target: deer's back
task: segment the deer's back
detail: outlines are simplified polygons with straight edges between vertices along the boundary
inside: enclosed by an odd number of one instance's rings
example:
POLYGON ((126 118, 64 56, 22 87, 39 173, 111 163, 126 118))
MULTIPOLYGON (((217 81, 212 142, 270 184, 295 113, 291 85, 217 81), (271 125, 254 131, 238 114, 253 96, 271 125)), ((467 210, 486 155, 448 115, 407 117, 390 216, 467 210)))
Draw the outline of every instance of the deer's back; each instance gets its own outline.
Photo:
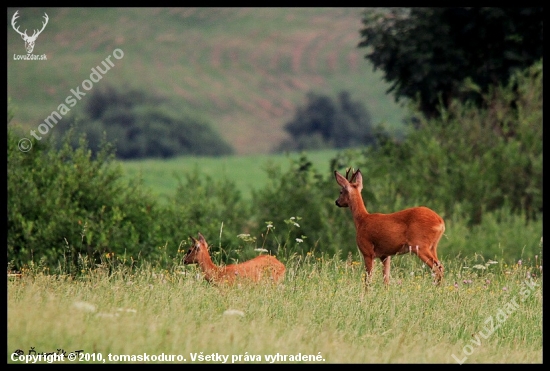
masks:
POLYGON ((284 278, 283 277, 285 272, 285 266, 273 256, 269 255, 260 255, 260 256, 242 263, 228 265, 224 267, 223 274, 228 281, 233 281, 237 279, 248 279, 254 282, 257 282, 263 280, 270 280, 277 282, 284 278))
MULTIPOLYGON (((374 245, 374 249, 399 249, 403 246, 419 239, 434 238, 441 235, 445 228, 443 219, 436 213, 432 210, 426 207, 415 207, 393 213, 387 214, 374 213, 365 215, 360 221, 357 226, 357 239, 358 245, 374 245)), ((382 252, 379 253, 390 253, 390 251, 382 252)))

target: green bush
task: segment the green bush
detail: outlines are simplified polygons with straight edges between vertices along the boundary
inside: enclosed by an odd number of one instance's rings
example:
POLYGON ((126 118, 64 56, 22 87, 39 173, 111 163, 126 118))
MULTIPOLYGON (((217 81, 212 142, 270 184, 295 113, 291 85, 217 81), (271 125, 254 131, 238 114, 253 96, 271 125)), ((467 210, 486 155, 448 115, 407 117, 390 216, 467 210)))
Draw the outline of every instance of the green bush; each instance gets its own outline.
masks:
POLYGON ((281 144, 279 150, 315 150, 329 148, 345 148, 375 144, 375 133, 372 126, 370 114, 361 102, 353 101, 347 91, 341 91, 335 101, 328 96, 317 94, 311 92, 307 94, 307 105, 298 108, 293 119, 285 124, 285 130, 291 135, 291 139, 281 144))
POLYGON ((155 216, 150 212, 155 203, 140 186, 121 183, 121 169, 111 163, 113 156, 110 148, 107 144, 100 150, 95 160, 91 160, 91 152, 87 149, 85 140, 81 137, 80 147, 73 151, 67 140, 59 151, 52 149, 50 143, 34 141, 32 149, 27 152, 19 151, 17 145, 18 139, 14 130, 8 128, 8 261, 18 267, 33 262, 43 261, 45 265, 54 268, 61 264, 64 271, 72 270, 85 259, 89 261, 98 261, 101 255, 111 252, 137 254, 148 250, 150 241, 142 234, 150 225, 155 216))
MULTIPOLYGON (((18 132, 8 126, 8 263, 16 269, 32 264, 39 264, 52 270, 74 274, 85 268, 100 264, 108 257, 132 265, 144 258, 149 261, 168 262, 178 253, 178 247, 190 235, 196 236, 199 231, 203 233, 211 244, 219 241, 219 246, 228 247, 246 227, 246 205, 241 199, 235 185, 225 179, 201 178, 198 172, 187 174, 184 181, 180 180, 176 196, 165 205, 160 206, 138 179, 128 181, 123 177, 121 167, 113 162, 114 157, 111 146, 105 143, 94 158, 85 138, 81 135, 77 149, 72 149, 73 131, 68 132, 59 151, 48 142, 33 141, 31 151, 21 152, 18 148, 18 132), (215 239, 223 231, 222 240, 215 239)), ((236 254, 229 251, 219 258, 227 260, 236 254)))
MULTIPOLYGON (((291 167, 284 173, 279 167, 271 166, 266 169, 270 183, 262 189, 253 193, 253 203, 254 207, 251 211, 258 228, 254 233, 258 236, 265 228, 264 221, 270 221, 275 228, 272 232, 277 238, 268 239, 268 245, 278 253, 287 256, 293 253, 304 255, 308 253, 334 255, 345 258, 349 255, 359 256, 355 240, 355 226, 349 209, 336 207, 335 202, 338 196, 340 187, 336 182, 332 171, 322 174, 318 173, 308 165, 307 155, 303 155, 299 160, 293 162, 291 167), (299 227, 285 226, 292 216, 299 227), (276 251, 281 245, 286 245, 288 251, 276 251), (295 243, 296 238, 304 239, 304 243, 295 243)), ((506 202, 501 208, 491 211, 484 211, 482 220, 476 225, 469 224, 469 204, 455 203, 453 213, 446 215, 439 202, 434 198, 424 203, 419 203, 401 196, 391 198, 398 194, 390 174, 374 174, 368 170, 362 170, 364 177, 363 199, 370 213, 390 213, 406 208, 424 204, 442 215, 446 224, 446 232, 439 245, 438 254, 444 263, 458 256, 472 256, 477 255, 485 259, 493 259, 513 262, 524 257, 532 257, 541 253, 542 222, 538 221, 527 221, 524 212, 514 212, 506 202)), ((332 162, 338 171, 346 171, 338 165, 340 160, 350 163, 357 162, 363 154, 359 151, 347 150, 332 162)))
MULTIPOLYGON (((259 228, 256 233, 261 233, 267 221, 272 222, 275 228, 274 234, 285 235, 287 228, 283 225, 292 217, 301 219, 295 221, 300 227, 290 229, 288 238, 292 242, 307 236, 307 244, 293 244, 287 248, 295 247, 292 252, 303 254, 309 251, 318 251, 322 248, 326 252, 336 253, 336 249, 327 250, 326 246, 330 246, 336 241, 341 241, 342 234, 335 235, 332 233, 339 222, 339 218, 335 217, 336 208, 334 204, 338 189, 332 183, 327 187, 326 177, 316 171, 307 160, 307 156, 303 155, 299 160, 293 161, 290 168, 287 172, 283 172, 281 168, 273 165, 267 166, 266 170, 269 181, 268 185, 252 194, 254 208, 253 217, 259 228)), ((271 243, 271 248, 277 250, 281 242, 274 239, 271 243)), ((348 233, 347 237, 354 236, 348 233)))
MULTIPOLYGON (((123 159, 132 159, 152 157, 161 158, 167 158, 179 155, 197 155, 214 156, 232 154, 234 149, 205 121, 181 111, 172 104, 167 99, 136 90, 118 90, 108 87, 104 89, 99 88, 93 91, 82 112, 62 119, 56 127, 56 132, 62 136, 71 126, 77 126, 79 132, 86 133, 90 147, 94 154, 98 151, 104 132, 108 141, 114 144, 117 157, 123 159)), ((78 145, 78 138, 74 137, 72 143, 75 149, 78 145)))
MULTIPOLYGON (((164 237, 171 246, 183 244, 182 249, 186 249, 190 244, 186 242, 189 236, 197 237, 197 233, 202 232, 210 246, 214 262, 230 262, 240 252, 241 246, 236 245, 238 241, 237 235, 245 232, 248 227, 249 206, 242 200, 241 195, 234 182, 224 177, 214 178, 210 176, 202 176, 198 168, 179 179, 175 195, 167 203, 163 204, 161 214, 156 222, 159 226, 159 234, 164 237)), ((244 252, 250 253, 250 249, 244 252)))
POLYGON ((523 72, 516 74, 507 86, 494 88, 485 98, 485 108, 481 109, 467 102, 462 104, 456 101, 436 119, 427 120, 420 117, 419 130, 413 130, 403 142, 397 143, 388 140, 376 148, 368 148, 355 158, 355 168, 360 167, 367 176, 369 188, 375 190, 375 180, 382 176, 386 188, 373 201, 383 197, 383 203, 402 198, 417 203, 428 204, 448 216, 456 212, 456 205, 460 203, 471 224, 479 224, 484 212, 498 210, 506 204, 510 206, 512 212, 521 213, 534 220, 542 210, 542 62, 523 72))
POLYGON ((363 14, 360 47, 367 48, 365 58, 372 64, 374 69, 383 72, 384 78, 390 85, 390 90, 398 101, 404 99, 419 99, 419 109, 426 117, 439 117, 439 107, 443 104, 445 108, 454 99, 474 101, 481 104, 481 95, 490 91, 495 84, 505 84, 516 70, 526 68, 543 57, 543 8, 509 7, 415 7, 411 8, 399 7, 366 8, 363 14), (475 89, 463 89, 463 81, 476 85, 475 89))

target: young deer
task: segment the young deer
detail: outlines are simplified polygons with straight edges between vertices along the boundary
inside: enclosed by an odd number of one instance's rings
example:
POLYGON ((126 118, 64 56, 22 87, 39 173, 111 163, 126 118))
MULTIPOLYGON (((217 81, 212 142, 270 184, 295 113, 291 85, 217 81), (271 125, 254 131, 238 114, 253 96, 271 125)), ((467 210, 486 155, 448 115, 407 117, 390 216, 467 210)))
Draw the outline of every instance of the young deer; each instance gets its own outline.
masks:
POLYGON ((374 259, 379 258, 383 264, 384 283, 388 285, 390 276, 390 259, 392 255, 408 253, 414 253, 436 273, 436 282, 439 283, 443 277, 443 266, 437 257, 437 249, 439 241, 445 230, 444 220, 432 210, 426 207, 415 207, 396 212, 390 214, 368 213, 362 198, 361 193, 363 186, 362 175, 359 170, 353 172, 348 181, 348 176, 351 169, 348 169, 345 177, 335 171, 336 182, 342 187, 338 198, 335 202, 338 207, 350 207, 356 230, 356 240, 359 251, 363 255, 366 272, 365 283, 370 282, 374 259))
POLYGON ((275 282, 279 282, 284 278, 285 266, 273 256, 269 255, 262 255, 242 263, 223 266, 217 266, 212 261, 208 251, 208 244, 203 236, 199 231, 198 236, 198 240, 190 236, 193 242, 193 246, 187 252, 184 259, 184 264, 193 264, 198 263, 205 276, 206 280, 213 283, 221 284, 225 283, 230 285, 238 281, 243 281, 248 280, 254 282, 258 282, 265 279, 275 282))

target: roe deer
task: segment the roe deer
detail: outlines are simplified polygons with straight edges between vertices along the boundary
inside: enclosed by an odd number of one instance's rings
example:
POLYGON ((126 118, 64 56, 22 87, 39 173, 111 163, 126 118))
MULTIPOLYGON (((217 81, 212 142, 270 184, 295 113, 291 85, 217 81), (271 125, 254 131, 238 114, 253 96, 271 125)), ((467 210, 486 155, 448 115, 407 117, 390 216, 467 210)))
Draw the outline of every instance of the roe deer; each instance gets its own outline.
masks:
POLYGON ((221 284, 226 283, 230 285, 238 281, 243 281, 248 280, 254 282, 258 282, 264 279, 271 280, 274 282, 279 282, 284 278, 285 266, 273 256, 269 255, 261 255, 252 259, 242 263, 223 266, 217 266, 212 261, 208 249, 208 244, 203 236, 199 231, 197 240, 190 235, 194 245, 187 252, 184 259, 184 265, 198 263, 205 276, 206 281, 221 284))
POLYGON ((363 255, 366 272, 365 283, 370 283, 374 259, 379 258, 383 264, 384 283, 388 285, 390 276, 390 259, 392 255, 408 253, 414 253, 434 271, 436 276, 436 283, 440 283, 443 277, 443 266, 437 257, 437 249, 439 241, 445 230, 445 225, 443 219, 431 209, 422 206, 410 208, 389 214, 373 213, 368 213, 361 195, 363 184, 362 174, 359 169, 354 172, 351 168, 346 171, 346 177, 334 171, 337 183, 341 186, 340 195, 335 202, 338 207, 350 207, 356 230, 356 241, 359 251, 363 255), (352 176, 348 179, 349 171, 352 170, 352 176))

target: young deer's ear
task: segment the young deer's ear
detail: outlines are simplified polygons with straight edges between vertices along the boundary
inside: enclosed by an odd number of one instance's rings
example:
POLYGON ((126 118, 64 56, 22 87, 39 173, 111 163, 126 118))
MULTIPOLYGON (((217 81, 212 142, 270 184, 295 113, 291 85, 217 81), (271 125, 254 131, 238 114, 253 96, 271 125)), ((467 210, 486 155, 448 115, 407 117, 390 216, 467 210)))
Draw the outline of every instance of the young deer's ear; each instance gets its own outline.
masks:
POLYGON ((206 241, 203 235, 199 232, 198 234, 199 238, 199 242, 204 243, 206 243, 206 241))

